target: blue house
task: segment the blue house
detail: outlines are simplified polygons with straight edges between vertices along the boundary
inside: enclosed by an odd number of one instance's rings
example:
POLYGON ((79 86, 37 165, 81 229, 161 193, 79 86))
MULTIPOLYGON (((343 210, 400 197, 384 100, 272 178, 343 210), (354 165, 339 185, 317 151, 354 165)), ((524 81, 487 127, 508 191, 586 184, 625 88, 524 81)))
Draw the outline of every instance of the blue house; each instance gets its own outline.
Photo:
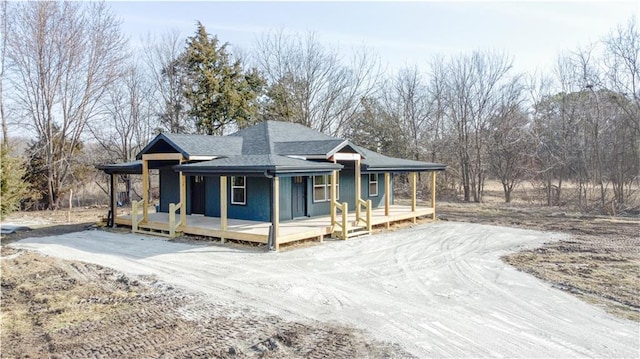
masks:
POLYGON ((274 121, 266 121, 227 136, 218 136, 179 134, 159 134, 139 153, 136 162, 96 166, 111 175, 112 193, 111 223, 131 226, 133 231, 144 231, 172 237, 182 233, 265 243, 276 249, 283 243, 310 238, 322 238, 328 235, 345 239, 351 236, 369 233, 374 226, 425 216, 435 217, 435 173, 445 169, 445 165, 388 157, 358 146, 348 140, 332 137, 298 124, 274 121), (143 200, 133 203, 131 216, 116 217, 115 194, 116 174, 142 174, 143 200), (392 192, 393 174, 408 173, 412 184, 411 206, 394 206, 392 192), (431 172, 431 207, 417 208, 416 195, 416 176, 418 172, 431 172), (157 169, 159 174, 159 204, 157 213, 149 213, 149 169, 157 169))

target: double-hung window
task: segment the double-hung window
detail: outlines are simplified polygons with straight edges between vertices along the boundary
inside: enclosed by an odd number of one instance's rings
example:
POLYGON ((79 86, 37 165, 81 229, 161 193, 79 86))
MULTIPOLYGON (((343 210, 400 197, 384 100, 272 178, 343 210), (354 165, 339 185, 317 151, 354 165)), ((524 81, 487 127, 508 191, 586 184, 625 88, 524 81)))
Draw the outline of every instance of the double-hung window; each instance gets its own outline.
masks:
POLYGON ((242 205, 246 205, 246 177, 242 176, 231 176, 231 204, 242 205))
POLYGON ((369 175, 369 196, 372 197, 378 196, 378 174, 376 173, 372 173, 370 174, 369 175))
MULTIPOLYGON (((313 201, 318 202, 331 201, 331 189, 332 175, 320 175, 318 176, 313 176, 313 201)), ((339 199, 339 179, 336 184, 336 199, 339 199)))

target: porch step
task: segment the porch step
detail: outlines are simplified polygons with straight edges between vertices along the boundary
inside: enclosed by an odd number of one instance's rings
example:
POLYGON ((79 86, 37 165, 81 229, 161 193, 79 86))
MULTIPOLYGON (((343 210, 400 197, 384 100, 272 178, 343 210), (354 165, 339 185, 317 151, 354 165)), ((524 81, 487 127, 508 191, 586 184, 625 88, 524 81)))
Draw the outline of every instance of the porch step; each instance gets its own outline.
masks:
MULTIPOLYGON (((367 227, 361 226, 352 226, 348 228, 347 234, 347 238, 342 238, 343 239, 353 238, 363 236, 369 235, 372 233, 365 228, 367 227)), ((332 237, 337 238, 341 238, 343 232, 339 230, 335 230, 332 234, 332 237)))
POLYGON ((369 235, 372 233, 369 231, 365 229, 367 228, 363 228, 361 229, 355 230, 353 231, 349 231, 347 234, 347 238, 351 238, 369 235))
MULTIPOLYGON (((169 230, 162 229, 156 228, 151 227, 139 226, 135 233, 147 234, 149 235, 160 236, 164 237, 171 238, 171 236, 169 230)), ((178 235, 177 231, 175 235, 178 235)))

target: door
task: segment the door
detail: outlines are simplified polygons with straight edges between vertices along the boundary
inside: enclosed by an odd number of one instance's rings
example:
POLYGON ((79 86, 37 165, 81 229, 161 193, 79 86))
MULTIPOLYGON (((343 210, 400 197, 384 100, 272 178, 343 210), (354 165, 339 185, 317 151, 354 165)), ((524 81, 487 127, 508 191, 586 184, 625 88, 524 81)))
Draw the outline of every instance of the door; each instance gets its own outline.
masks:
POLYGON ((304 217, 306 216, 306 177, 301 176, 297 176, 292 178, 292 214, 293 218, 304 217))
POLYGON ((191 214, 204 214, 205 210, 205 184, 204 177, 200 176, 192 176, 190 184, 191 194, 190 198, 191 202, 191 214))

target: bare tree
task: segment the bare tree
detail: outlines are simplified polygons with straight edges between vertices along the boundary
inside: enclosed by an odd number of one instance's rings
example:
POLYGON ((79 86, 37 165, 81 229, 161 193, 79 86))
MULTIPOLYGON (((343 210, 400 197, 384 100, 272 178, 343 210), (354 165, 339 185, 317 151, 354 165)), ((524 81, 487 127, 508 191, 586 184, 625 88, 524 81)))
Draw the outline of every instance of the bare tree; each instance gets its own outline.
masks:
POLYGON ((111 161, 120 162, 132 161, 145 144, 151 139, 157 126, 157 122, 154 116, 151 100, 152 88, 139 64, 133 63, 123 65, 122 75, 107 91, 102 101, 103 103, 102 121, 89 124, 88 128, 103 150, 111 161))
POLYGON ((256 64, 267 81, 267 94, 269 98, 263 111, 263 118, 296 122, 332 135, 341 135, 346 129, 346 124, 355 117, 359 108, 361 99, 367 97, 373 92, 380 73, 378 57, 363 49, 355 52, 349 63, 345 64, 336 51, 321 44, 313 32, 305 37, 298 35, 288 35, 281 31, 264 34, 257 43, 254 57, 256 64))
POLYGON ((17 4, 10 19, 15 26, 8 37, 7 56, 12 65, 10 78, 14 86, 11 96, 26 117, 30 118, 42 147, 48 190, 48 208, 57 209, 63 187, 69 178, 71 166, 86 125, 97 114, 100 101, 119 74, 117 64, 123 61, 125 41, 120 31, 119 24, 104 3, 83 4, 67 2, 30 2, 17 4))
POLYGON ((488 52, 474 52, 467 55, 461 55, 448 60, 442 59, 437 59, 431 64, 433 74, 442 87, 442 94, 445 103, 444 107, 447 131, 450 135, 450 147, 456 154, 465 201, 470 201, 472 197, 474 201, 478 202, 482 200, 482 195, 487 172, 487 145, 486 136, 489 131, 489 121, 498 111, 501 104, 500 100, 508 90, 516 87, 511 82, 519 80, 508 76, 511 66, 511 60, 504 54, 488 52))
MULTIPOLYGON (((108 90, 103 100, 103 109, 102 116, 104 120, 87 125, 101 151, 103 160, 111 162, 128 162, 134 160, 136 155, 151 139, 158 125, 152 104, 152 99, 153 88, 139 63, 133 62, 123 65, 122 75, 108 90)), ((130 176, 123 174, 122 178, 125 184, 127 197, 122 200, 127 204, 131 195, 132 185, 130 176)))
POLYGON ((488 140, 488 156, 489 166, 493 175, 499 180, 503 187, 505 202, 510 204, 512 197, 512 193, 515 188, 524 178, 527 168, 527 160, 531 146, 530 136, 527 131, 527 127, 529 123, 526 113, 521 109, 518 103, 508 103, 512 101, 508 101, 502 107, 499 112, 491 121, 491 129, 488 140))
POLYGON ((398 128, 402 135, 403 147, 407 150, 402 156, 411 158, 415 160, 422 160, 425 144, 423 140, 428 132, 432 129, 429 123, 431 111, 426 82, 417 67, 401 69, 395 78, 391 81, 380 91, 382 94, 382 100, 389 114, 389 117, 394 119, 395 124, 398 128))
POLYGON ((186 76, 182 71, 181 56, 184 46, 185 39, 182 38, 178 30, 174 30, 162 35, 158 38, 148 35, 145 41, 146 45, 143 51, 144 62, 148 66, 155 90, 152 96, 155 102, 156 112, 162 128, 172 133, 185 133, 194 132, 193 124, 188 123, 187 101, 184 95, 186 76))
POLYGON ((0 25, 2 28, 0 35, 0 115, 2 131, 3 148, 6 150, 8 146, 8 132, 7 117, 5 111, 5 103, 4 99, 3 88, 5 77, 5 73, 7 42, 7 36, 9 27, 8 24, 8 1, 3 1, 0 5, 1 8, 0 13, 0 25))
POLYGON ((613 104, 616 109, 604 107, 604 111, 613 110, 615 114, 612 118, 612 138, 610 146, 611 156, 609 160, 605 161, 607 174, 612 182, 615 198, 618 205, 624 205, 633 187, 631 183, 640 181, 640 162, 636 159, 640 158, 640 32, 637 26, 637 17, 632 17, 625 26, 619 26, 604 39, 605 53, 603 61, 606 69, 605 86, 611 90, 602 97, 604 105, 613 104))
POLYGON ((606 55, 603 60, 607 70, 607 84, 609 88, 617 93, 618 106, 629 115, 627 120, 629 124, 636 132, 640 132, 640 93, 640 32, 637 26, 637 18, 633 17, 628 22, 626 26, 619 26, 610 34, 605 38, 604 43, 606 47, 606 55))

